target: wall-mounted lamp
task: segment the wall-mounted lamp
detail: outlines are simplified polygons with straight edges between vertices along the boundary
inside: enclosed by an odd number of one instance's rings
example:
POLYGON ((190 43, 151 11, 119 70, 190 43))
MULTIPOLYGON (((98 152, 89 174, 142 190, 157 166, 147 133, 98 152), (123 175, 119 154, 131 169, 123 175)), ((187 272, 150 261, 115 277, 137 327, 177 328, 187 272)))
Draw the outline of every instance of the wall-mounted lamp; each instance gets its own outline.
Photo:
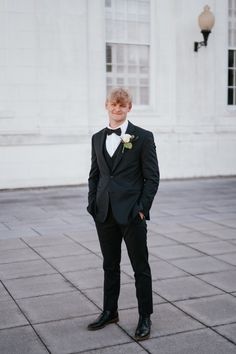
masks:
POLYGON ((204 41, 200 42, 194 42, 194 51, 197 52, 200 47, 203 46, 207 46, 207 42, 209 34, 210 34, 215 22, 215 18, 213 14, 210 10, 210 8, 207 4, 204 8, 204 11, 199 15, 198 20, 199 26, 201 30, 202 36, 203 34, 204 41))

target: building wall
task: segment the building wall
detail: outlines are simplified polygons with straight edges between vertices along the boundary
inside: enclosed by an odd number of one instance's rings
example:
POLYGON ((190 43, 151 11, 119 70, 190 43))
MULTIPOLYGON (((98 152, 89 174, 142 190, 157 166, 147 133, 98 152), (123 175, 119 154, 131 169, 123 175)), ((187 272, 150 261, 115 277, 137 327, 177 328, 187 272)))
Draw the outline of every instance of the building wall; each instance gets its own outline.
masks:
MULTIPOLYGON (((11 188, 86 183, 90 164, 90 144, 91 134, 106 125, 107 119, 104 107, 105 91, 105 45, 104 0, 0 0, 0 188, 11 188)), ((151 54, 151 105, 146 109, 135 107, 128 117, 132 122, 152 130, 155 136, 162 178, 173 178, 226 175, 236 174, 236 108, 227 108, 227 1, 219 0, 209 0, 208 3, 216 18, 216 23, 209 38, 208 47, 200 49, 198 53, 193 53, 193 42, 203 40, 196 20, 206 1, 182 0, 152 0, 151 54)))

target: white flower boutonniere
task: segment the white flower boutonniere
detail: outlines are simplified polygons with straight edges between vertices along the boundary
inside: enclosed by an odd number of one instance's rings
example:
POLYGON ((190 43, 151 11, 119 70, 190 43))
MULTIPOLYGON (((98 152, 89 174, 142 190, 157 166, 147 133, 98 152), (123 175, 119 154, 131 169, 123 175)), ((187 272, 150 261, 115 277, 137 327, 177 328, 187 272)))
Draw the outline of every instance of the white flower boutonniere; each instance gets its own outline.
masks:
POLYGON ((122 154, 123 152, 124 154, 124 150, 125 148, 128 149, 132 149, 133 145, 133 142, 139 138, 129 134, 124 134, 121 138, 121 140, 123 144, 122 154))

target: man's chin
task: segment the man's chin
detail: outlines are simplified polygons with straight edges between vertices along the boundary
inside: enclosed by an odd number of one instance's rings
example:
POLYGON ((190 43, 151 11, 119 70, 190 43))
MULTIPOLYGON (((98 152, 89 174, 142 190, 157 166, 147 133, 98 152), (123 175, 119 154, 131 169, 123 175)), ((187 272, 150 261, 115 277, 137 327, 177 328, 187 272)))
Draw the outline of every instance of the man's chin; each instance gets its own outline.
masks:
POLYGON ((116 115, 112 117, 114 118, 113 119, 118 122, 120 121, 124 121, 125 119, 125 117, 117 115, 116 115))

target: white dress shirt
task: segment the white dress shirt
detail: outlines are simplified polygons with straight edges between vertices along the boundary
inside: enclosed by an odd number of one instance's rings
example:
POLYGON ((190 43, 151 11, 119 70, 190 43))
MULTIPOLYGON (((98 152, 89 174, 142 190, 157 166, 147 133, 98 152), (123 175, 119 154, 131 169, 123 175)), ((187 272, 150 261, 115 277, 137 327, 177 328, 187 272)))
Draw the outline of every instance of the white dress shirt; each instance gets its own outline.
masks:
POLYGON ((121 137, 125 134, 128 126, 128 120, 127 120, 119 126, 115 128, 111 128, 109 125, 108 128, 114 130, 120 128, 121 130, 121 136, 118 136, 118 135, 114 133, 110 135, 107 135, 106 140, 106 147, 108 154, 109 154, 111 158, 118 147, 121 141, 121 137))

